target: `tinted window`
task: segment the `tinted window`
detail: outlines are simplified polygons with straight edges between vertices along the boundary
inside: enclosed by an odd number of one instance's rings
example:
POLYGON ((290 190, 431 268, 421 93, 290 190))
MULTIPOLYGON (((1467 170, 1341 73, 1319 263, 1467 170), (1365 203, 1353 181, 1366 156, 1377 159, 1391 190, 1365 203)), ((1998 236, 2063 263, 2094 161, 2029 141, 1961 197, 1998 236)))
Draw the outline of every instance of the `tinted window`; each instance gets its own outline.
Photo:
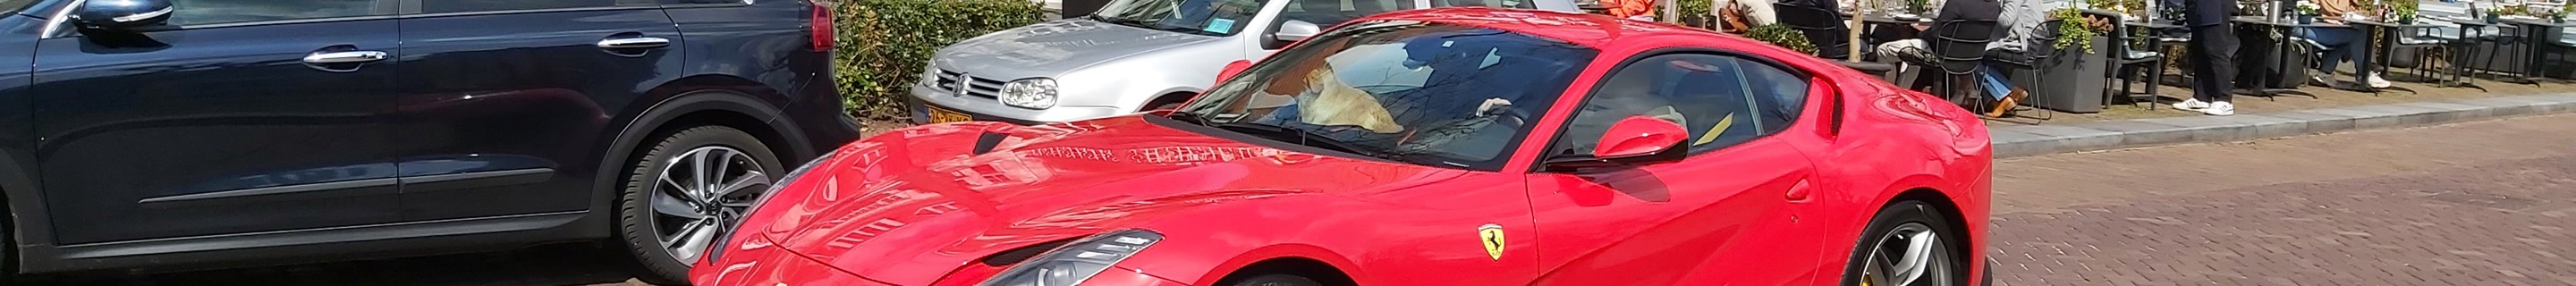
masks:
POLYGON ((1685 142, 1693 153, 1721 149, 1762 136, 1760 123, 1764 110, 1754 108, 1753 92, 1746 73, 1739 68, 1741 60, 1724 56, 1700 54, 1667 54, 1654 56, 1628 64, 1604 79, 1569 123, 1556 144, 1555 156, 1584 156, 1589 154, 1612 123, 1630 116, 1647 116, 1674 122, 1683 126, 1691 135, 1685 142))
POLYGON ((389 5, 392 1, 362 0, 176 0, 171 2, 174 8, 168 23, 180 26, 267 21, 365 16, 390 14, 391 8, 380 5, 389 5))
POLYGON ((1414 3, 1410 0, 1291 0, 1288 6, 1280 14, 1282 20, 1299 20, 1314 24, 1320 27, 1329 27, 1361 17, 1392 11, 1414 9, 1414 3))
POLYGON ((1203 124, 1239 135, 1266 139, 1270 143, 1316 146, 1325 149, 1349 149, 1344 153, 1429 166, 1495 171, 1508 159, 1505 155, 1529 134, 1536 115, 1543 115, 1598 51, 1582 46, 1518 33, 1474 27, 1408 22, 1377 22, 1336 29, 1262 61, 1181 109, 1187 117, 1203 118, 1203 124))
POLYGON ((0 0, 0 14, 13 13, 23 9, 37 1, 38 0, 0 0))
MULTIPOLYGON (((579 8, 608 7, 617 6, 623 2, 636 2, 638 1, 602 0, 420 0, 422 5, 422 13, 443 13, 499 11, 579 8)), ((642 4, 651 4, 650 1, 642 1, 642 4)))
POLYGON ((1804 103, 1809 91, 1809 84, 1806 78, 1771 65, 1754 61, 1738 60, 1737 67, 1742 71, 1756 105, 1761 108, 1761 120, 1758 128, 1765 134, 1775 134, 1787 128, 1804 110, 1804 103))

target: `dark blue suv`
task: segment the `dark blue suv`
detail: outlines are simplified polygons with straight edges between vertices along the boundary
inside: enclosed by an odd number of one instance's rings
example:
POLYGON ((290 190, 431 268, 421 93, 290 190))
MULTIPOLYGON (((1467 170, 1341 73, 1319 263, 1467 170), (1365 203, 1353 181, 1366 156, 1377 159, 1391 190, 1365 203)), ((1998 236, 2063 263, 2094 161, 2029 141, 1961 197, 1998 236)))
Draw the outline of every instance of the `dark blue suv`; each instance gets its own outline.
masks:
POLYGON ((832 81, 830 6, 799 0, 0 0, 0 164, 0 194, 5 192, 8 272, 31 273, 85 270, 225 267, 487 250, 553 242, 608 241, 632 251, 646 282, 680 282, 713 237, 722 237, 742 209, 790 169, 858 136, 832 81))

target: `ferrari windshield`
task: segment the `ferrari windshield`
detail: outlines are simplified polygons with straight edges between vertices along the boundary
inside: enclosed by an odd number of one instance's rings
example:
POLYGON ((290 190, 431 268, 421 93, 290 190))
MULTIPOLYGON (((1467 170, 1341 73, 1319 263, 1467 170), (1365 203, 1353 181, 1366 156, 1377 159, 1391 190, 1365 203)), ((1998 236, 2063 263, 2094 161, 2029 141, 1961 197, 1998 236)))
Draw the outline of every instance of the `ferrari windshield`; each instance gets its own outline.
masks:
POLYGON ((1372 21, 1335 29, 1254 65, 1173 114, 1174 119, 1289 144, 1304 145, 1356 155, 1417 164, 1493 171, 1507 160, 1507 153, 1532 132, 1533 121, 1547 110, 1599 51, 1580 45, 1497 29, 1408 21, 1372 21))

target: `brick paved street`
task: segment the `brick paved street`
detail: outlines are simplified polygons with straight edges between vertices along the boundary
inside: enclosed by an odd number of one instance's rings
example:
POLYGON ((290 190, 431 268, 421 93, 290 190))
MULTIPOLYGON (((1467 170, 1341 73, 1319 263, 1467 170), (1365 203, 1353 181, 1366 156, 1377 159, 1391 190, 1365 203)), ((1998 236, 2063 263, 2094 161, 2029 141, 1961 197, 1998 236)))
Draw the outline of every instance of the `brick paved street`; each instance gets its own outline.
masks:
MULTIPOLYGON (((2576 115, 2557 115, 2396 130, 2373 131, 2246 142, 2013 158, 1997 163, 1996 255, 2002 285, 2576 285, 2576 185, 2576 120, 2576 115)), ((550 247, 523 251, 316 265, 159 274, 140 277, 88 276, 37 281, 42 285, 627 285, 613 257, 579 247, 550 247)))
POLYGON ((2412 129, 2364 132, 2263 141, 2017 158, 1998 163, 1998 205, 1994 246, 2001 285, 2576 285, 2576 199, 2576 145, 2567 141, 2576 131, 2576 116, 2552 116, 2412 129))

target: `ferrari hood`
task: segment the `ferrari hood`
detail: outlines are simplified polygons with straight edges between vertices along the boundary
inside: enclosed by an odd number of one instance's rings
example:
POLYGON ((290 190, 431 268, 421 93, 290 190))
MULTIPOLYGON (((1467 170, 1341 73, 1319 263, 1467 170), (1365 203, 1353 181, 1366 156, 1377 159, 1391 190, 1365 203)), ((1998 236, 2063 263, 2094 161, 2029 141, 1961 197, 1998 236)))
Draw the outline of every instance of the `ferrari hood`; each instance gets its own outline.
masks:
POLYGON ((1399 187, 1461 175, 1463 171, 1369 162, 1275 149, 1168 128, 1131 116, 1072 123, 1031 126, 992 124, 933 125, 895 131, 858 142, 837 152, 833 162, 816 168, 781 191, 761 212, 776 219, 758 231, 784 248, 868 279, 907 285, 926 285, 966 264, 1002 251, 1132 227, 1206 206, 1292 195, 1323 194, 1399 187))

